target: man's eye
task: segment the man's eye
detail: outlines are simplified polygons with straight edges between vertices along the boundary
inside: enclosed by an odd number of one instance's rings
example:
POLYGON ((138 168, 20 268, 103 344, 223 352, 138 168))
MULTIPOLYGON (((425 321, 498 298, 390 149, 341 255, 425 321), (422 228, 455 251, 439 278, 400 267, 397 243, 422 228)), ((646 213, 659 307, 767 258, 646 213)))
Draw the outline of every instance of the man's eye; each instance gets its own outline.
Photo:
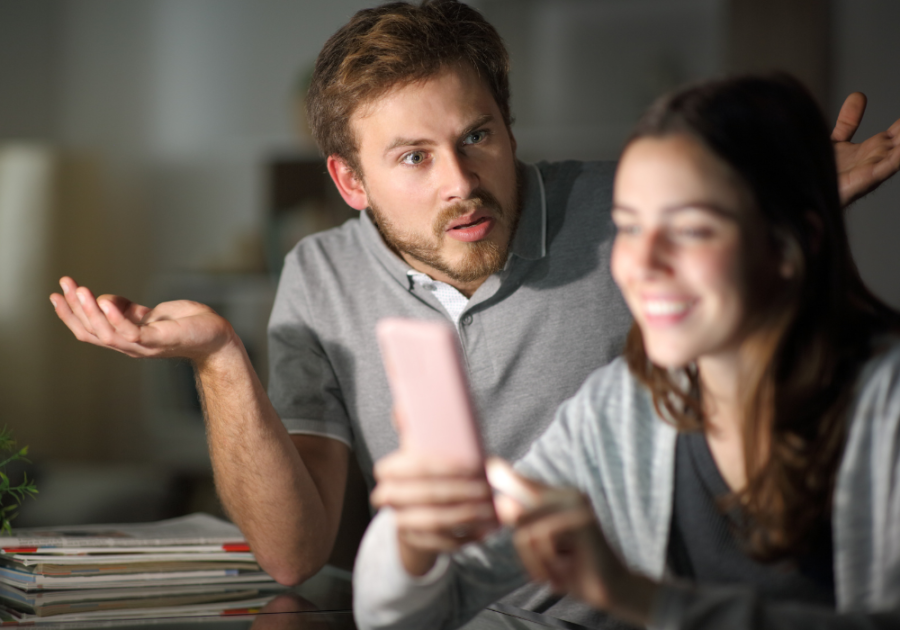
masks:
POLYGON ((462 143, 468 145, 477 144, 483 141, 488 135, 486 131, 477 131, 469 133, 464 139, 462 143))
POLYGON ((401 162, 405 164, 416 165, 420 164, 425 161, 425 156, 424 152, 419 151, 415 151, 404 155, 401 159, 401 162))

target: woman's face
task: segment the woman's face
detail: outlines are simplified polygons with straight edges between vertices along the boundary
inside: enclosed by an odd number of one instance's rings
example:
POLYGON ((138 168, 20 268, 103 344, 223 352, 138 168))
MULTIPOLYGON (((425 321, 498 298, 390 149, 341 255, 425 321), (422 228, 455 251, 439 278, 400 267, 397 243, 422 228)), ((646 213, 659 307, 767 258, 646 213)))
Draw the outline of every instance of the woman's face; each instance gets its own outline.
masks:
POLYGON ((664 367, 679 367, 703 357, 727 354, 739 348, 746 309, 743 229, 752 213, 752 199, 728 166, 698 142, 683 134, 658 138, 642 138, 630 143, 621 159, 615 181, 613 219, 618 229, 612 253, 612 273, 642 331, 646 351, 652 362, 664 367))

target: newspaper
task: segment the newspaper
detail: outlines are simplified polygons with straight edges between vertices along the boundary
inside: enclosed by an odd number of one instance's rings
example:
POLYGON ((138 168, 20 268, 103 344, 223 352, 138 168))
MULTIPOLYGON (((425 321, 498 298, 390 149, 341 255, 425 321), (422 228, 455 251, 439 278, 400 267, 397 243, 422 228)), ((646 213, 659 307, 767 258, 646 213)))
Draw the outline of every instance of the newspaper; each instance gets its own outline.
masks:
MULTIPOLYGON (((107 609, 96 609, 85 612, 72 612, 46 616, 33 615, 9 609, 0 612, 1 625, 36 625, 44 623, 59 623, 77 621, 88 621, 95 622, 103 620, 154 619, 164 619, 168 617, 192 617, 216 615, 234 616, 256 614, 273 598, 273 594, 223 602, 213 602, 151 607, 142 607, 126 609, 111 608, 107 609)), ((92 625, 86 627, 97 627, 92 625)))
POLYGON ((204 513, 196 513, 190 515, 151 523, 90 525, 16 529, 13 534, 0 536, 0 549, 10 552, 26 548, 36 548, 35 551, 45 552, 49 548, 61 548, 74 549, 97 548, 104 549, 126 547, 131 548, 154 547, 214 545, 234 544, 246 551, 246 543, 243 536, 235 525, 204 513))

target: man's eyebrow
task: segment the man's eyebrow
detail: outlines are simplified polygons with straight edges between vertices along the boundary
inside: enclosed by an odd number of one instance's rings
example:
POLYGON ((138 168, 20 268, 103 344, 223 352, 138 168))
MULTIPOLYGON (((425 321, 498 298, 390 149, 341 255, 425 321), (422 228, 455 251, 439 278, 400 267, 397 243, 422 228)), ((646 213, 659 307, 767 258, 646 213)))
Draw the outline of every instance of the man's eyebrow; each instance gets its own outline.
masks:
POLYGON ((386 148, 384 152, 385 155, 398 147, 411 147, 430 146, 434 146, 437 142, 426 138, 413 139, 400 137, 393 140, 386 148))
MULTIPOLYGON (((433 146, 437 144, 434 140, 423 138, 411 138, 397 137, 385 148, 384 155, 399 147, 414 147, 433 146)), ((460 134, 463 138, 477 129, 493 121, 494 117, 490 114, 483 114, 477 118, 465 128, 463 132, 460 134)))
POLYGON ((463 138, 477 129, 486 125, 494 121, 494 117, 490 114, 483 114, 477 118, 469 125, 465 129, 461 135, 463 138))

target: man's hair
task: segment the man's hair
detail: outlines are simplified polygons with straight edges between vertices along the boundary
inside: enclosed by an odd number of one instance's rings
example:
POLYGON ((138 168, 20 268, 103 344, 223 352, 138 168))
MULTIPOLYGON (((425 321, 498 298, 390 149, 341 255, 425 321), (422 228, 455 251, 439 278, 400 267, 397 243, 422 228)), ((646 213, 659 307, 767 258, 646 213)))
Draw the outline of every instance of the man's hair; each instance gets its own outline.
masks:
POLYGON ((325 157, 335 155, 345 161, 356 173, 360 173, 357 144, 350 125, 350 118, 359 107, 371 102, 396 87, 430 78, 446 68, 456 66, 474 71, 488 86, 508 127, 512 123, 509 104, 509 56, 500 36, 478 11, 455 0, 426 0, 419 6, 404 2, 395 2, 360 11, 327 41, 317 59, 306 101, 307 117, 315 140, 325 157))

